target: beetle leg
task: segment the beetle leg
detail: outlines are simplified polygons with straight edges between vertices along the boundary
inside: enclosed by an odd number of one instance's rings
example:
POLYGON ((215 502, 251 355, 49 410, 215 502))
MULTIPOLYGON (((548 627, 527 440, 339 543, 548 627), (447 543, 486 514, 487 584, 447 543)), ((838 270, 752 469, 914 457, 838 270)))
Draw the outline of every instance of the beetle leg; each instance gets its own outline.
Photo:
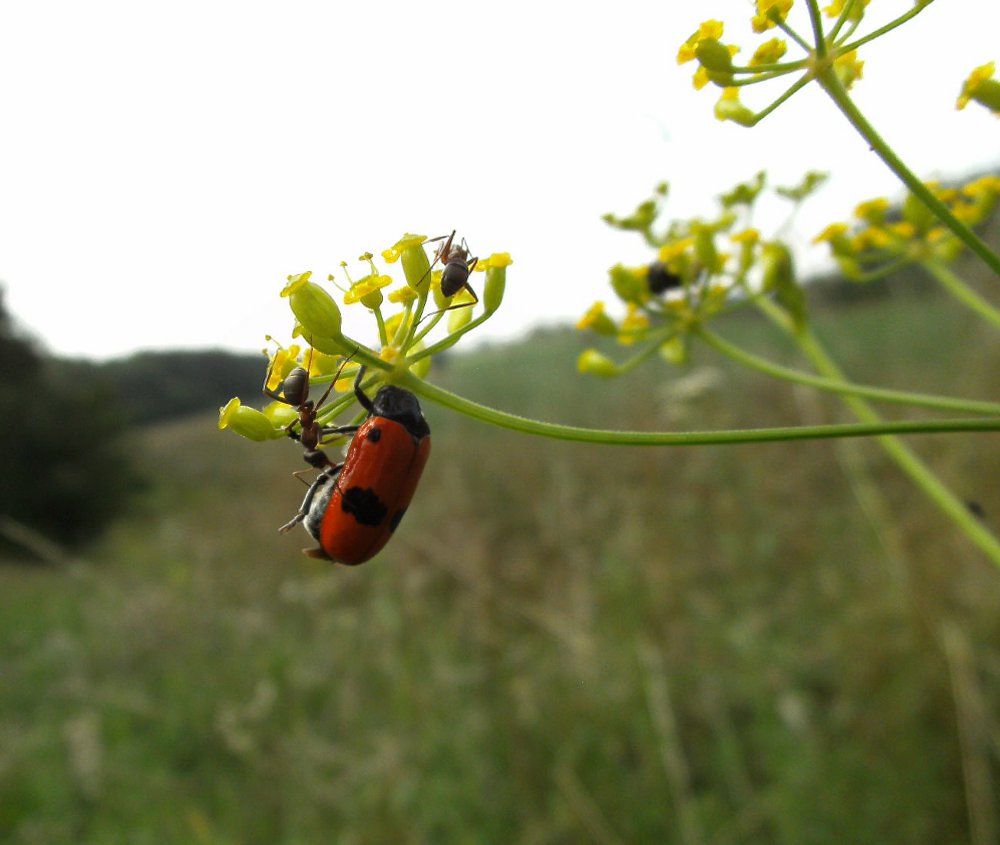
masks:
POLYGON ((372 400, 364 393, 361 384, 366 368, 363 364, 359 369, 355 380, 354 391, 358 401, 367 413, 371 414, 374 412, 372 400))
POLYGON ((321 440, 325 438, 348 434, 353 434, 361 427, 358 425, 347 425, 343 426, 323 427, 320 432, 321 436, 321 440))
POLYGON ((279 533, 287 533, 304 520, 310 511, 313 499, 320 488, 340 471, 344 464, 331 465, 313 481, 308 490, 298 513, 287 523, 278 529, 279 533))

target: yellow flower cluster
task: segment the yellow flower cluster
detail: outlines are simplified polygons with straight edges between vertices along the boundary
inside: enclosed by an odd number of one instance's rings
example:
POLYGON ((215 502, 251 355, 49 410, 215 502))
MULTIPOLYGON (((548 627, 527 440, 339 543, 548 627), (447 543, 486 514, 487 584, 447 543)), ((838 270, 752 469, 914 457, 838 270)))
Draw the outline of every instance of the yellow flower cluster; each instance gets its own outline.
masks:
MULTIPOLYGON (((722 43, 724 24, 717 20, 706 20, 681 46, 677 55, 678 64, 696 62, 698 66, 693 76, 693 84, 699 90, 711 83, 723 90, 714 108, 717 119, 749 127, 754 125, 810 82, 817 81, 826 88, 850 89, 862 76, 864 63, 858 56, 857 46, 885 34, 909 16, 904 14, 872 36, 857 39, 856 32, 864 17, 869 0, 832 0, 822 11, 836 22, 825 32, 813 22, 811 29, 815 44, 796 32, 789 20, 794 0, 756 0, 750 22, 752 31, 759 35, 777 29, 781 33, 757 45, 746 65, 738 65, 733 61, 742 48, 738 45, 722 43), (755 111, 741 101, 739 92, 750 86, 790 76, 795 75, 794 81, 765 108, 755 111), (790 43, 802 48, 799 57, 786 58, 790 43)), ((968 82, 960 100, 960 106, 972 99, 993 101, 992 66, 983 66, 968 82)), ((929 1, 918 0, 918 11, 929 1)), ((1000 89, 995 98, 1000 105, 1000 89)))
MULTIPOLYGON (((856 280, 871 281, 910 263, 928 260, 950 261, 962 250, 962 242, 936 218, 921 200, 910 193, 898 209, 893 209, 888 199, 881 197, 862 202, 855 208, 853 224, 842 222, 830 224, 813 239, 813 243, 827 243, 845 275, 856 280)), ((944 186, 931 182, 925 184, 954 216, 970 227, 980 224, 992 213, 1000 196, 1000 176, 986 175, 959 186, 944 186)))

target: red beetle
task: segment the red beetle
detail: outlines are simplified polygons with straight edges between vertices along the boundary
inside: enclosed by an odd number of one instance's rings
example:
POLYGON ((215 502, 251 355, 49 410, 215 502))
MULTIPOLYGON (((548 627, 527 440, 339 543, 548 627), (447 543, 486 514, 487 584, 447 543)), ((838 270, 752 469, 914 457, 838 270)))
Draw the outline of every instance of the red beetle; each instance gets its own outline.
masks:
POLYGON ((319 548, 303 550, 306 555, 348 565, 356 565, 368 561, 385 546, 403 517, 415 491, 430 451, 430 431, 415 394, 393 385, 382 386, 371 400, 360 387, 366 369, 361 366, 353 386, 358 400, 369 416, 361 425, 322 429, 322 436, 354 433, 344 462, 336 465, 318 448, 307 448, 304 460, 323 471, 309 487, 298 514, 279 530, 284 534, 301 522, 319 544, 319 548))

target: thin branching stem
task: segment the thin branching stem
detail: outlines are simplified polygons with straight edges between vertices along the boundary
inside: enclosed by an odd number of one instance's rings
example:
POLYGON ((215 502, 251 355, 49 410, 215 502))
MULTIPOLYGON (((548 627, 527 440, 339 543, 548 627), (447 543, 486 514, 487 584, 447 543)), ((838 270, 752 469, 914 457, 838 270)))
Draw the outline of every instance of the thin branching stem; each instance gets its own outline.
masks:
POLYGON ((882 388, 818 376, 771 362, 729 342, 702 325, 696 331, 697 336, 721 353, 742 364, 773 377, 836 394, 857 396, 878 401, 952 412, 1000 416, 1000 403, 972 400, 882 388))
POLYGON ((940 283, 954 298, 969 308, 996 328, 1000 328, 1000 311, 979 295, 942 262, 934 260, 928 260, 920 263, 934 279, 940 283))
POLYGON ((1000 257, 967 226, 958 219, 948 208, 905 164, 868 121, 852 100, 832 69, 828 68, 817 75, 817 81, 839 109, 873 150, 917 198, 921 200, 936 217, 960 239, 1000 277, 1000 257))
MULTIPOLYGON (((893 433, 882 433, 875 439, 889 456, 934 503, 996 566, 1000 569, 1000 542, 969 509, 933 472, 926 464, 893 433)), ((758 307, 777 324, 793 335, 804 353, 823 377, 843 382, 847 381, 843 373, 818 340, 810 331, 795 328, 785 312, 769 300, 759 300, 758 307)), ((842 400, 857 418, 867 425, 877 425, 883 422, 875 410, 860 396, 843 395, 842 400)))
POLYGON ((949 432, 1000 431, 1000 418, 949 419, 921 421, 883 421, 872 423, 685 432, 650 432, 598 429, 544 422, 498 410, 464 398, 407 373, 397 382, 420 396, 476 420, 523 433, 568 441, 603 445, 668 446, 719 445, 837 438, 868 437, 890 434, 929 434, 949 432))

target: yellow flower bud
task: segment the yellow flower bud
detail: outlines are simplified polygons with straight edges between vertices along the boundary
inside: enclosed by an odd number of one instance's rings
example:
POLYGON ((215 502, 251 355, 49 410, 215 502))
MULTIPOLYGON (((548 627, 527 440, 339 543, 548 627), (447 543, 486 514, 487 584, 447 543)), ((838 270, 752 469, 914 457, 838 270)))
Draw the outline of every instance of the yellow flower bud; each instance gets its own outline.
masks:
POLYGON ((387 275, 381 275, 373 273, 354 282, 344 297, 345 304, 349 305, 360 301, 366 307, 373 310, 381 305, 383 300, 382 288, 386 287, 392 283, 392 278, 387 275))
POLYGON ((787 43, 784 39, 776 38, 772 38, 759 46, 754 53, 749 62, 749 67, 757 67, 776 63, 784 56, 787 50, 787 43))
POLYGON ((779 242, 770 242, 763 245, 761 264, 763 271, 763 291, 774 292, 776 300, 788 314, 797 330, 801 330, 806 324, 806 306, 804 294, 797 282, 791 254, 787 247, 779 242))
POLYGON ((512 263, 509 253, 494 253, 487 259, 486 276, 483 293, 484 314, 493 314, 500 306, 505 292, 506 274, 506 267, 512 263))
POLYGON ((618 368, 611 359, 594 349, 589 349, 583 351, 579 357, 577 364, 578 370, 582 373, 592 374, 607 377, 618 375, 618 368))
POLYGON ((792 6, 794 0, 756 0, 757 13, 752 19, 752 27, 755 32, 761 33, 784 21, 792 6))
POLYGON ((667 340, 659 346, 658 353, 664 360, 671 364, 680 365, 687 362, 689 355, 689 345, 687 341, 687 334, 683 335, 676 335, 667 340))
POLYGON ((991 78, 995 70, 995 62, 991 61, 974 69, 964 83, 956 105, 957 109, 964 109, 970 100, 975 100, 988 108, 996 114, 1000 115, 1000 82, 991 78))
POLYGON ((609 269, 610 283, 616 294, 623 302, 640 304, 650 298, 646 278, 645 268, 630 268, 619 264, 609 269))
POLYGON ((721 121, 730 120, 742 126, 752 126, 756 119, 756 115, 739 101, 739 89, 735 87, 725 88, 715 107, 715 117, 721 121))
POLYGON ((285 433, 280 428, 276 429, 268 417, 259 410, 241 405, 239 398, 233 398, 225 406, 220 409, 218 428, 222 430, 229 428, 239 435, 254 441, 263 441, 282 437, 285 433))
POLYGON ((596 302, 575 325, 578 330, 592 330, 599 334, 608 336, 616 334, 618 329, 613 320, 604 312, 604 302, 596 302))
POLYGON ((426 292, 430 283, 430 273, 431 265, 427 255, 422 245, 410 245, 403 249, 401 253, 402 264, 404 275, 408 285, 420 293, 426 292))

